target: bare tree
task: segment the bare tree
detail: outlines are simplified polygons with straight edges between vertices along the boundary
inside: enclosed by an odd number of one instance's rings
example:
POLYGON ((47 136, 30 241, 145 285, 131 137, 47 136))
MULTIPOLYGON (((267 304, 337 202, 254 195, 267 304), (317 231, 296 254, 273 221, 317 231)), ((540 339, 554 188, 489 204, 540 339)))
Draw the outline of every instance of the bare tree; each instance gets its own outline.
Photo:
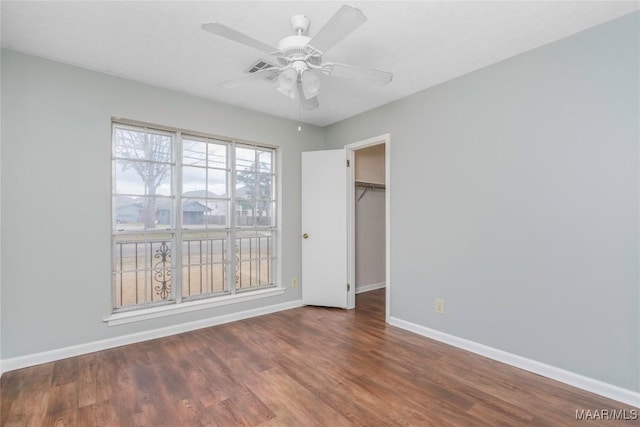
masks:
POLYGON ((249 210, 256 219, 260 225, 265 225, 260 223, 264 221, 270 221, 270 208, 271 202, 264 199, 271 199, 270 195, 272 180, 270 175, 252 172, 243 171, 239 171, 236 177, 237 182, 243 184, 246 199, 238 199, 237 202, 244 210, 249 210))
POLYGON ((244 153, 240 156, 243 163, 241 170, 238 170, 236 177, 236 182, 242 184, 242 197, 236 202, 244 210, 251 212, 256 221, 256 225, 269 225, 272 219, 272 189, 273 187, 272 176, 269 172, 272 166, 272 154, 266 151, 247 149, 243 149, 244 153))
POLYGON ((171 168, 171 160, 172 138, 166 135, 119 128, 116 131, 116 142, 115 151, 124 171, 132 169, 141 177, 146 187, 147 201, 145 205, 144 219, 146 228, 156 228, 156 197, 158 188, 170 172, 171 168))

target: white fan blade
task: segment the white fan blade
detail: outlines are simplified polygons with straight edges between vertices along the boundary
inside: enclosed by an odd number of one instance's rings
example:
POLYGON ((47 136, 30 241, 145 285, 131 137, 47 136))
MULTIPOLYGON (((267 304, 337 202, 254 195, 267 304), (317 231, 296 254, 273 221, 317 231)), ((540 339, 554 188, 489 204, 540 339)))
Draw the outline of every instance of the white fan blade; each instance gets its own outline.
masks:
POLYGON ((297 83, 298 95, 302 108, 306 110, 311 110, 315 109, 319 107, 319 103, 317 97, 309 98, 311 99, 306 99, 303 92, 302 84, 300 81, 297 83))
POLYGON ((360 9, 347 5, 343 5, 329 20, 308 43, 307 45, 312 47, 324 54, 339 41, 345 37, 365 22, 366 18, 360 9))
POLYGON ((248 75, 233 79, 225 81, 219 84, 219 86, 229 89, 235 88, 243 84, 248 82, 265 78, 275 75, 279 74, 280 70, 277 68, 268 68, 260 70, 248 75))
POLYGON ((278 53, 278 49, 266 44, 231 28, 216 22, 202 24, 201 28, 204 30, 228 39, 253 48, 265 53, 270 54, 278 53))
POLYGON ((335 63, 327 63, 322 65, 324 69, 329 69, 328 73, 329 75, 341 78, 361 80, 380 85, 388 84, 393 79, 393 74, 388 72, 345 64, 335 63))

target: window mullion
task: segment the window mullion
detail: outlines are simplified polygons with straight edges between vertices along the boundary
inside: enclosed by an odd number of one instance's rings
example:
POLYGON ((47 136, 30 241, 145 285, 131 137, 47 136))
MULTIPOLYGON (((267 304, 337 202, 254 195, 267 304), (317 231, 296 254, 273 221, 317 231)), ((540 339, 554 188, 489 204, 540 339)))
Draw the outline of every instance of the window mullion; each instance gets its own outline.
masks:
POLYGON ((254 162, 253 169, 254 180, 253 189, 254 187, 252 198, 253 196, 254 216, 253 225, 254 229, 258 226, 259 210, 258 196, 260 191, 259 184, 259 155, 258 150, 254 148, 254 162))
POLYGON ((175 167, 173 175, 173 185, 174 216, 173 220, 174 226, 173 260, 174 266, 174 274, 172 278, 174 296, 176 303, 180 303, 183 295, 182 288, 183 241, 182 206, 182 133, 177 131, 175 138, 175 143, 173 149, 174 163, 175 167))
POLYGON ((235 294, 236 290, 236 272, 240 267, 238 264, 236 257, 236 229, 237 225, 236 216, 236 165, 235 167, 236 157, 235 153, 236 145, 234 141, 229 144, 228 158, 230 174, 228 194, 230 195, 229 233, 229 243, 226 256, 228 257, 229 261, 228 265, 229 273, 227 276, 228 283, 228 287, 230 294, 235 294))

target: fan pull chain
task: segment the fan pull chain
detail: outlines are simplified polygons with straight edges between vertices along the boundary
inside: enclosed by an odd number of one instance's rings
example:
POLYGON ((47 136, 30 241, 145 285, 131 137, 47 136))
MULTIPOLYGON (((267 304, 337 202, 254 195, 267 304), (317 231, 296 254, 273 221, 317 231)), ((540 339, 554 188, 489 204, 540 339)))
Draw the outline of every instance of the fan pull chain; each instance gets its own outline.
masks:
POLYGON ((300 133, 302 129, 301 126, 300 118, 301 112, 301 104, 302 100, 301 99, 298 103, 298 130, 300 133))

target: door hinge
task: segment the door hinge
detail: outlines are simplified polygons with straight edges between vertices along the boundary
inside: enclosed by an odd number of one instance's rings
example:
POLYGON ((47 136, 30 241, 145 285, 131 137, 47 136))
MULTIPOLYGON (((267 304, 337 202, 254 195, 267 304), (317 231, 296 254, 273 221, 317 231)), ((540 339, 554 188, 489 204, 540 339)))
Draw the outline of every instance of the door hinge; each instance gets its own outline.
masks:
POLYGON ((350 289, 350 285, 351 284, 347 283, 347 290, 349 293, 350 289))
POLYGON ((350 167, 350 160, 348 159, 347 158, 346 163, 347 167, 350 167))

